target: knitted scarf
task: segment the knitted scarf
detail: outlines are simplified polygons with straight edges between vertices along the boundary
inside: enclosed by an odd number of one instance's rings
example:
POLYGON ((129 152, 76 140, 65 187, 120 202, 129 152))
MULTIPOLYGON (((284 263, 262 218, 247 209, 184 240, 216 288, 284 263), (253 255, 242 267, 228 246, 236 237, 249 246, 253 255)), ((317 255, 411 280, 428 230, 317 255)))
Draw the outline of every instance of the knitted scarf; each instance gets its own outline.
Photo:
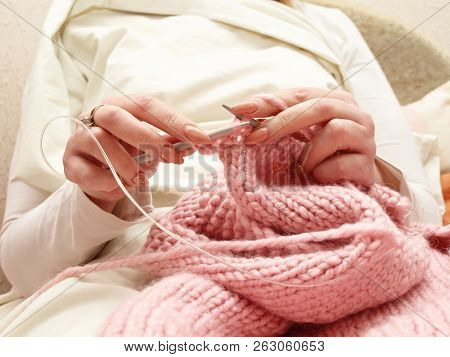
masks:
POLYGON ((305 145, 299 135, 285 137, 275 144, 242 146, 243 131, 199 150, 206 154, 216 151, 223 164, 223 171, 213 175, 183 197, 170 212, 157 218, 162 225, 190 242, 227 262, 230 266, 181 243, 155 226, 150 230, 141 256, 128 258, 121 266, 138 265, 153 277, 154 281, 111 315, 100 332, 101 336, 264 336, 297 335, 440 335, 450 332, 450 315, 447 298, 449 293, 449 255, 430 247, 430 240, 435 245, 448 241, 449 227, 437 228, 409 223, 409 201, 393 190, 377 184, 365 188, 346 183, 330 185, 306 184, 295 165, 305 145))
POLYGON ((450 258, 447 250, 450 240, 450 226, 436 227, 410 222, 410 202, 397 192, 377 184, 362 188, 347 182, 330 185, 319 185, 302 175, 297 166, 305 146, 305 133, 287 136, 274 144, 244 146, 241 141, 249 129, 244 129, 199 150, 205 154, 216 152, 223 163, 223 170, 211 176, 181 198, 170 212, 157 218, 161 225, 207 253, 180 242, 156 226, 151 228, 141 254, 68 269, 57 276, 28 299, 28 304, 48 288, 69 277, 79 277, 90 272, 122 267, 134 267, 147 271, 152 282, 111 314, 99 332, 101 336, 387 336, 442 336, 450 333, 450 315, 448 300, 450 293, 450 258))

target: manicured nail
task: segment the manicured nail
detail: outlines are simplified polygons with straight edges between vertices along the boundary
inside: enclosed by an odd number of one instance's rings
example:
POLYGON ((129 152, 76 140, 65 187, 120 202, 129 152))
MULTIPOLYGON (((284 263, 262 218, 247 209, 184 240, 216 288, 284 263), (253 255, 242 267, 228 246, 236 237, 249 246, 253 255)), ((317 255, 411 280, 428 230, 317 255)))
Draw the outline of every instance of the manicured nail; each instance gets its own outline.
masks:
POLYGON ((164 160, 168 161, 172 161, 176 154, 174 149, 171 147, 167 145, 164 145, 161 152, 161 156, 164 160))
POLYGON ((196 150, 193 148, 188 148, 186 149, 185 149, 181 151, 180 152, 180 153, 183 157, 192 155, 196 150))
POLYGON ((247 144, 253 144, 260 143, 267 139, 269 135, 268 129, 264 127, 262 128, 257 129, 247 136, 244 143, 247 144))
POLYGON ((135 177, 132 179, 132 183, 134 184, 133 186, 139 185, 141 178, 141 176, 145 176, 143 171, 141 170, 139 170, 135 177))
POLYGON ((234 105, 231 109, 236 112, 241 113, 248 113, 246 114, 254 113, 259 107, 257 103, 255 102, 243 102, 245 103, 240 103, 236 105, 234 105))
POLYGON ((184 162, 181 152, 176 151, 175 149, 169 146, 164 146, 161 153, 161 156, 166 162, 171 163, 175 163, 180 164, 184 162))
POLYGON ((191 141, 201 144, 209 144, 212 142, 209 136, 200 129, 199 128, 192 125, 188 125, 185 129, 185 136, 191 141))

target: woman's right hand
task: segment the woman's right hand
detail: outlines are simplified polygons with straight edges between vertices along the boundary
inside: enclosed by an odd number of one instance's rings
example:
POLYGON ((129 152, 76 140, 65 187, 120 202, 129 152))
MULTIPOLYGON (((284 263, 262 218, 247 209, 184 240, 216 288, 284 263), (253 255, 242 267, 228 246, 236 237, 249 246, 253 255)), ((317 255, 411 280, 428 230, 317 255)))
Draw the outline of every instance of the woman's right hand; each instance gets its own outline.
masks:
MULTIPOLYGON (((190 119, 176 112, 160 100, 150 96, 134 94, 127 96, 109 97, 101 102, 102 106, 96 110, 94 120, 96 126, 89 128, 104 149, 126 188, 129 189, 145 182, 144 178, 153 175, 160 160, 179 164, 183 162, 183 157, 192 153, 193 149, 188 149, 178 152, 173 147, 173 142, 180 141, 196 144, 203 144, 210 143, 210 138, 190 119), (132 157, 146 153, 155 159, 151 162, 139 165, 132 157), (162 129, 166 134, 161 135, 154 130, 152 126, 162 129)), ((77 124, 76 129, 67 142, 63 160, 65 177, 79 186, 94 203, 107 212, 111 212, 116 204, 124 195, 114 178, 93 138, 81 125, 77 124)))

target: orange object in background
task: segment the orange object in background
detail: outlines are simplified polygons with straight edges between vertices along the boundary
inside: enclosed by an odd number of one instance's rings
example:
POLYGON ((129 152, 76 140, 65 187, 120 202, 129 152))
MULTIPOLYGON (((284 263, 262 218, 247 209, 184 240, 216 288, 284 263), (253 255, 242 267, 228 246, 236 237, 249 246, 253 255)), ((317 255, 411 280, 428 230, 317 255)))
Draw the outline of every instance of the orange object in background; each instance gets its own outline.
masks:
POLYGON ((442 190, 445 202, 446 208, 443 218, 443 224, 445 225, 450 224, 450 173, 445 174, 441 175, 441 182, 442 190))

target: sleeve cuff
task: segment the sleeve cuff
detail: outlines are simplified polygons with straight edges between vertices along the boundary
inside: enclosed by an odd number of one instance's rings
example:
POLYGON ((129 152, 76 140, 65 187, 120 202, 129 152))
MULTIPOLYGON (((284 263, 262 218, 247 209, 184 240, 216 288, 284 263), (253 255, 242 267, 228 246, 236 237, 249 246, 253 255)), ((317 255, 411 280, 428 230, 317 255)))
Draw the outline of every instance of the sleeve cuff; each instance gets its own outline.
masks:
POLYGON ((403 196, 409 198, 411 202, 413 198, 412 193, 409 187, 405 176, 402 171, 387 161, 383 159, 376 155, 375 163, 383 179, 383 184, 397 191, 403 196))
POLYGON ((408 198, 411 203, 411 208, 415 214, 410 216, 409 220, 421 223, 429 223, 441 225, 442 223, 442 219, 438 209, 438 204, 430 191, 427 187, 413 183, 408 183, 406 175, 404 175, 402 171, 387 161, 377 156, 375 162, 383 179, 383 184, 395 190, 405 197, 408 198))

